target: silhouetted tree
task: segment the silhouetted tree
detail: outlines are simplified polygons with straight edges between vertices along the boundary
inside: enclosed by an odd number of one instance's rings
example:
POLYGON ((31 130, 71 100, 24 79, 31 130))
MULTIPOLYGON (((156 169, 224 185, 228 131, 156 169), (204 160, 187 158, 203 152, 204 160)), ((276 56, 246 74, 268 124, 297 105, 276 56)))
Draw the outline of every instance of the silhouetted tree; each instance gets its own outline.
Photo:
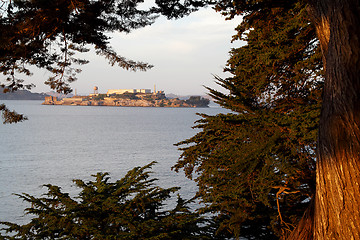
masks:
POLYGON ((0 42, 0 60, 2 64, 0 70, 7 78, 1 85, 11 91, 23 88, 30 88, 32 84, 24 84, 22 79, 17 79, 17 73, 31 74, 27 66, 31 65, 48 70, 54 74, 45 82, 53 89, 66 93, 71 91, 68 84, 76 79, 75 74, 80 70, 72 68, 72 64, 86 64, 86 60, 76 59, 73 55, 78 52, 84 52, 89 50, 86 46, 93 45, 97 54, 101 55, 108 59, 110 64, 133 70, 146 70, 152 66, 144 63, 127 60, 112 50, 108 43, 109 38, 105 33, 116 31, 129 33, 132 29, 143 27, 152 23, 155 17, 150 11, 139 10, 138 5, 144 1, 139 0, 125 1, 108 0, 104 1, 70 0, 52 0, 48 1, 36 0, 19 0, 1 3, 0 28, 1 33, 0 42))
POLYGON ((141 0, 97 0, 93 1, 83 0, 18 0, 14 1, 0 1, 0 72, 5 76, 0 81, 0 87, 4 87, 4 92, 32 88, 34 85, 25 81, 21 75, 32 75, 29 66, 35 66, 49 71, 53 74, 45 83, 58 92, 71 93, 70 83, 76 80, 76 76, 81 70, 73 66, 89 63, 86 59, 78 59, 75 54, 89 51, 89 47, 94 46, 96 54, 106 57, 110 65, 116 65, 129 70, 145 70, 153 67, 146 63, 131 61, 117 54, 110 46, 108 33, 115 31, 128 33, 132 30, 152 24, 156 16, 149 10, 140 10, 137 6, 145 1, 141 0))
POLYGON ((3 122, 4 124, 11 123, 15 123, 23 121, 28 119, 27 118, 21 114, 19 114, 14 111, 9 110, 5 105, 6 104, 0 104, 0 111, 2 115, 3 122))
POLYGON ((32 206, 25 211, 32 216, 31 221, 27 224, 21 225, 5 222, 1 222, 9 227, 2 229, 11 234, 1 237, 5 239, 128 239, 208 239, 204 220, 196 213, 192 213, 188 206, 188 202, 179 197, 175 206, 169 210, 165 210, 165 203, 178 188, 163 189, 154 184, 155 178, 149 178, 151 164, 141 167, 137 167, 127 173, 125 177, 114 182, 110 182, 107 173, 98 173, 94 175, 95 181, 85 182, 81 180, 73 180, 81 190, 78 197, 72 199, 68 193, 63 193, 60 187, 52 185, 45 185, 49 190, 44 196, 39 198, 26 194, 17 195, 32 206))
MULTIPOLYGON (((360 62, 359 58, 360 46, 360 2, 356 0, 292 0, 288 1, 264 0, 247 1, 243 0, 220 0, 218 1, 202 1, 206 3, 215 3, 218 9, 229 15, 257 16, 248 25, 256 25, 258 20, 262 21, 264 12, 280 9, 286 12, 291 11, 294 5, 299 3, 307 4, 307 14, 315 28, 321 48, 325 72, 325 80, 317 149, 318 156, 316 166, 316 196, 313 204, 305 214, 304 218, 290 239, 360 239, 360 223, 359 219, 360 205, 360 170, 359 160, 360 144, 360 113, 359 109, 360 103, 359 90, 360 62)), ((178 5, 180 1, 173 0, 172 5, 178 5)), ((193 1, 189 0, 184 2, 190 5, 193 1)), ((275 30, 273 34, 279 34, 275 30)), ((278 29, 275 25, 274 30, 278 29)))
POLYGON ((227 79, 218 79, 218 83, 227 90, 229 94, 209 89, 212 95, 220 105, 232 111, 232 113, 213 116, 203 115, 197 126, 201 131, 193 137, 179 144, 190 144, 182 148, 183 152, 182 157, 176 165, 175 169, 183 168, 190 179, 193 175, 199 186, 198 196, 207 204, 203 211, 214 213, 219 224, 218 233, 226 237, 245 237, 249 239, 275 239, 288 236, 300 220, 310 201, 315 190, 315 150, 323 80, 321 76, 322 64, 314 27, 310 24, 304 4, 294 4, 289 12, 281 8, 254 12, 244 17, 242 24, 237 27, 238 33, 234 38, 248 41, 246 46, 232 50, 226 70, 233 76, 227 79))

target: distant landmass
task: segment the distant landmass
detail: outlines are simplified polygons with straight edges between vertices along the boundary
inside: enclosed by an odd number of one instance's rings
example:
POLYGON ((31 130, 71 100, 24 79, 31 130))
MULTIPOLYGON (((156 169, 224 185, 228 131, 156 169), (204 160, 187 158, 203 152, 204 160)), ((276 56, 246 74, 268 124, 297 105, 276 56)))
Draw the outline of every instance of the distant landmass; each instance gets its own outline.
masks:
POLYGON ((48 94, 44 93, 33 93, 27 90, 20 90, 13 92, 9 92, 5 93, 3 92, 3 88, 0 88, 0 100, 44 100, 47 95, 48 97, 48 94))
POLYGON ((50 96, 56 97, 60 99, 68 97, 73 97, 73 94, 67 94, 67 95, 59 93, 53 91, 44 93, 34 93, 28 90, 20 90, 13 92, 9 92, 5 93, 3 92, 3 88, 0 88, 0 100, 45 100, 45 97, 50 96))

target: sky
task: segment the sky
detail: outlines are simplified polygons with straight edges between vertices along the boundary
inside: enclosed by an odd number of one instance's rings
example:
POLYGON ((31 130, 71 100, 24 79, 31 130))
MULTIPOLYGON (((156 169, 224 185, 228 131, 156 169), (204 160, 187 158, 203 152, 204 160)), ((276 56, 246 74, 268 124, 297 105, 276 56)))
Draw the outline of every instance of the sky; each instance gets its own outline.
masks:
MULTIPOLYGON (((231 39, 235 32, 234 28, 240 23, 239 18, 226 22, 224 17, 210 8, 204 8, 184 18, 176 20, 170 20, 160 17, 153 25, 135 30, 128 34, 122 33, 112 33, 111 45, 118 54, 128 59, 145 62, 155 66, 145 72, 140 71, 134 72, 123 69, 117 66, 110 66, 104 58, 91 51, 85 57, 90 60, 89 64, 81 66, 82 72, 77 76, 78 80, 70 85, 79 94, 88 94, 93 92, 94 86, 98 87, 100 93, 106 93, 108 89, 153 89, 156 84, 156 90, 163 90, 166 94, 189 95, 203 95, 207 93, 205 86, 220 90, 225 91, 215 83, 214 74, 224 78, 231 75, 222 71, 229 57, 229 51, 233 48, 244 44, 238 41, 231 43, 231 39)), ((48 86, 42 83, 49 77, 47 73, 40 71, 36 71, 31 81, 37 86, 31 91, 36 92, 47 92, 51 90, 48 86)))

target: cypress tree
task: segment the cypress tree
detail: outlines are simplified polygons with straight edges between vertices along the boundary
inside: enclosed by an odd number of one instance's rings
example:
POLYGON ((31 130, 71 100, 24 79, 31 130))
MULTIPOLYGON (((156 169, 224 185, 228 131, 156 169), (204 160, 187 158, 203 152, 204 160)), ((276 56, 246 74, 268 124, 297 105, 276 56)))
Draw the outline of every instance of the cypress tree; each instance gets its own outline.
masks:
POLYGON ((22 225, 6 222, 0 222, 8 227, 1 229, 10 234, 1 237, 5 239, 128 239, 158 239, 208 239, 208 235, 205 225, 205 220, 196 213, 191 212, 188 206, 190 201, 184 200, 178 196, 177 202, 174 207, 165 206, 165 202, 179 189, 176 187, 165 189, 155 185, 156 178, 149 178, 149 169, 154 163, 141 167, 137 167, 131 170, 121 179, 111 183, 107 173, 98 173, 92 177, 96 180, 85 182, 81 180, 74 180, 76 186, 82 189, 78 197, 73 198, 67 193, 62 192, 60 187, 52 185, 45 185, 49 191, 42 197, 35 197, 29 194, 21 194, 17 196, 32 205, 25 211, 32 216, 30 223, 22 225))
MULTIPOLYGON (((290 11, 286 11, 282 8, 254 12, 245 16, 242 23, 238 27, 234 40, 241 39, 247 42, 246 46, 231 50, 226 70, 233 76, 226 79, 217 78, 218 84, 228 91, 228 94, 210 89, 210 93, 220 105, 232 111, 231 113, 212 116, 201 114, 202 118, 195 127, 201 130, 193 137, 178 144, 183 151, 181 158, 175 166, 176 171, 183 168, 187 176, 194 179, 199 185, 198 195, 206 205, 201 211, 213 213, 218 224, 218 235, 225 238, 244 237, 251 239, 276 239, 287 236, 298 223, 313 197, 315 189, 315 149, 321 100, 321 93, 323 81, 321 74, 322 65, 314 28, 310 23, 303 4, 298 3, 293 5, 290 11)), ((220 5, 217 10, 222 10, 220 5)), ((223 12, 231 15, 231 12, 223 12)))

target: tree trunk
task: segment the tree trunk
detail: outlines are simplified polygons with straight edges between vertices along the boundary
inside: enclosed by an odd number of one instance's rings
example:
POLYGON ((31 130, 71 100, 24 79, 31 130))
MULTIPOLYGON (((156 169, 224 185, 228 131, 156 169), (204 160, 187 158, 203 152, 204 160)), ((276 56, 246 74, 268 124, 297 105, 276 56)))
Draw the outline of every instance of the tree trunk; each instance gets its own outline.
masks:
POLYGON ((320 118, 318 148, 318 157, 316 173, 316 191, 313 222, 314 239, 342 239, 347 240, 360 238, 360 117, 360 0, 313 0, 311 4, 311 14, 316 27, 322 49, 325 69, 325 83, 323 95, 323 105, 320 118))

